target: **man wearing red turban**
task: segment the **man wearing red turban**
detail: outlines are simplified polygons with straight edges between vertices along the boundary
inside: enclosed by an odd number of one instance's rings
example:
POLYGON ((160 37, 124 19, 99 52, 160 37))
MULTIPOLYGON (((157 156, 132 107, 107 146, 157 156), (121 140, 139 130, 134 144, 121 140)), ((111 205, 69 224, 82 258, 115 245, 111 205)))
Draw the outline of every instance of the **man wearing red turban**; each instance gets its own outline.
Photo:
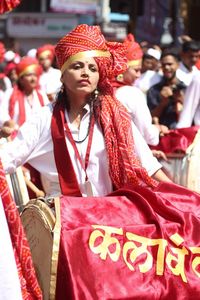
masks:
POLYGON ((4 99, 2 103, 2 112, 0 119, 0 123, 2 126, 4 122, 12 119, 17 125, 21 126, 32 113, 37 110, 42 106, 49 102, 45 93, 38 89, 38 79, 41 73, 41 69, 36 59, 28 57, 24 57, 16 66, 16 71, 18 78, 18 82, 13 88, 8 90, 5 95, 4 99))
POLYGON ((56 69, 52 65, 54 61, 55 53, 55 48, 52 44, 47 44, 42 46, 37 49, 36 55, 40 64, 42 67, 43 71, 40 77, 39 82, 41 89, 45 91, 48 96, 49 100, 52 101, 55 97, 56 94, 61 86, 61 82, 60 79, 61 75, 60 70, 56 69))

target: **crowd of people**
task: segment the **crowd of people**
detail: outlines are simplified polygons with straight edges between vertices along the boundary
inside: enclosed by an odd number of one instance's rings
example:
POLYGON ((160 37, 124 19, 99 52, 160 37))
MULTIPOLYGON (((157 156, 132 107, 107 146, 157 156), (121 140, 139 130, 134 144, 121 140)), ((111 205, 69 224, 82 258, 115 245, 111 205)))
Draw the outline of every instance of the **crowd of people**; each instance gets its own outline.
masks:
MULTIPOLYGON (((184 42, 179 53, 170 48, 162 50, 157 46, 150 46, 144 50, 130 33, 124 42, 110 42, 105 39, 98 26, 89 26, 82 23, 61 39, 56 45, 43 45, 34 51, 29 51, 26 56, 20 57, 18 53, 6 49, 2 42, 0 46, 1 73, 0 80, 0 137, 9 138, 9 142, 1 143, 0 155, 5 173, 15 172, 16 168, 27 163, 39 173, 42 186, 46 196, 56 196, 60 195, 78 197, 103 197, 123 189, 135 191, 140 187, 142 196, 150 189, 154 195, 159 191, 160 202, 172 199, 166 192, 168 188, 173 192, 173 198, 181 210, 180 195, 184 193, 185 201, 191 201, 186 190, 180 190, 162 170, 162 165, 157 158, 167 159, 164 152, 151 150, 149 146, 155 146, 159 144, 161 137, 168 135, 171 130, 200 124, 200 72, 199 68, 200 52, 200 44, 192 40, 184 42)), ((58 287, 57 300, 65 299, 58 287)), ((194 193, 197 202, 200 201, 200 196, 194 193)), ((124 196, 129 194, 124 191, 124 196)))

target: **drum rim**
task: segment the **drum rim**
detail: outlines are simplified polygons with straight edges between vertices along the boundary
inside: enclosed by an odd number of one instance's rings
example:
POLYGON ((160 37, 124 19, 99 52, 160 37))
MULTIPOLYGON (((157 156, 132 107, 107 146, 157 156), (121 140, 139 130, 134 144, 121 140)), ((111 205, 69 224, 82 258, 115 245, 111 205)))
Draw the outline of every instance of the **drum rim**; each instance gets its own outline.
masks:
POLYGON ((31 199, 26 205, 21 213, 21 218, 23 218, 24 214, 28 213, 32 213, 30 212, 35 210, 36 214, 40 215, 46 226, 52 231, 53 231, 55 225, 56 219, 54 214, 51 209, 45 201, 46 200, 36 199, 31 199))

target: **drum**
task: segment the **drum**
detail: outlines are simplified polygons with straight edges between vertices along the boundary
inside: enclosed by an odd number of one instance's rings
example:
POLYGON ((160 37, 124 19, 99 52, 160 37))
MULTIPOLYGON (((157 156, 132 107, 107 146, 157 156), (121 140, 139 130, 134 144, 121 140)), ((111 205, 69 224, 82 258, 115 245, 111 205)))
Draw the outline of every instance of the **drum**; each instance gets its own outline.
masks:
POLYGON ((37 278, 42 291, 44 300, 51 300, 55 299, 57 269, 58 255, 59 251, 60 233, 61 224, 60 221, 60 202, 59 198, 45 200, 43 199, 37 199, 31 200, 25 207, 21 214, 21 218, 26 234, 29 243, 37 278))
POLYGON ((160 160, 160 161, 163 166, 163 171, 176 183, 184 186, 192 190, 200 193, 200 133, 199 131, 196 135, 194 140, 192 144, 187 149, 185 154, 175 154, 177 153, 169 154, 167 155, 169 162, 163 161, 165 160, 160 160))

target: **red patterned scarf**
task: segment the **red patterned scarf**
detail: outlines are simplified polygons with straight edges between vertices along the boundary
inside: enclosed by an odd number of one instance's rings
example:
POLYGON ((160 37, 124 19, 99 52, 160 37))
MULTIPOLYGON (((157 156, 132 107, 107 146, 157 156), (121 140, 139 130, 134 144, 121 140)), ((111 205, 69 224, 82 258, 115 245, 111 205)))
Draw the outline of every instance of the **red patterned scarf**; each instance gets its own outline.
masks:
MULTIPOLYGON (((99 121, 103 131, 109 164, 109 174, 115 190, 123 187, 132 188, 139 185, 146 185, 154 188, 158 183, 148 176, 147 172, 141 165, 134 151, 134 142, 132 132, 131 122, 129 114, 121 103, 111 96, 103 95, 101 98, 101 108, 99 112, 99 121)), ((62 194, 74 196, 81 196, 79 187, 67 147, 65 139, 64 126, 64 105, 58 104, 54 106, 51 128, 52 136, 54 147, 54 153, 57 170, 58 170, 59 178, 62 194)))
MULTIPOLYGON (((25 95, 24 95, 23 91, 20 90, 18 86, 15 86, 13 89, 12 96, 11 94, 9 105, 9 114, 12 120, 14 116, 15 106, 18 101, 19 109, 19 113, 18 122, 17 122, 20 127, 26 120, 25 106, 24 99, 25 95)), ((44 100, 42 96, 38 90, 36 88, 37 95, 41 106, 44 106, 44 100)))

